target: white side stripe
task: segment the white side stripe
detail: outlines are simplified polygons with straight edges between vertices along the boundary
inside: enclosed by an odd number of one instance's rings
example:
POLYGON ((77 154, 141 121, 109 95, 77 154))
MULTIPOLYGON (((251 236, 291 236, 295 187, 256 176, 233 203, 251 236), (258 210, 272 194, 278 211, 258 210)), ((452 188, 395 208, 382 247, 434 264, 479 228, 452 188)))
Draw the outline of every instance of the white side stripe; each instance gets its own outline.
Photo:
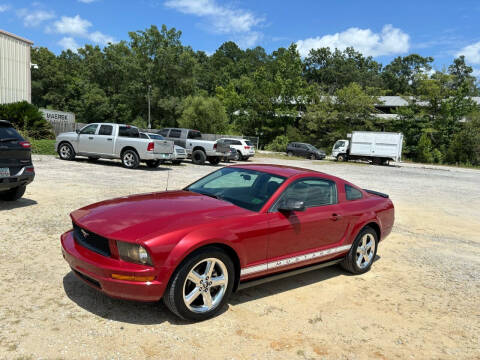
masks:
POLYGON ((351 247, 351 245, 346 245, 337 247, 305 254, 267 263, 248 267, 241 269, 241 276, 248 275, 254 273, 277 268, 318 258, 337 253, 343 252, 349 250, 351 247))

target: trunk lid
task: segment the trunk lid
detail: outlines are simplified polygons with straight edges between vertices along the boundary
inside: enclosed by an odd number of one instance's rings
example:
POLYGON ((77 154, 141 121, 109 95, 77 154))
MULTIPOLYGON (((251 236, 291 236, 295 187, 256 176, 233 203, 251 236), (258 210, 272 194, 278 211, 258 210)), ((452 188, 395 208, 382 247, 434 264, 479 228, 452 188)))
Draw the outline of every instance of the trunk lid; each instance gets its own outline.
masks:
POLYGON ((21 143, 25 141, 21 135, 8 123, 4 122, 0 122, 0 168, 10 168, 10 175, 15 175, 23 167, 31 164, 31 148, 25 148, 21 143))

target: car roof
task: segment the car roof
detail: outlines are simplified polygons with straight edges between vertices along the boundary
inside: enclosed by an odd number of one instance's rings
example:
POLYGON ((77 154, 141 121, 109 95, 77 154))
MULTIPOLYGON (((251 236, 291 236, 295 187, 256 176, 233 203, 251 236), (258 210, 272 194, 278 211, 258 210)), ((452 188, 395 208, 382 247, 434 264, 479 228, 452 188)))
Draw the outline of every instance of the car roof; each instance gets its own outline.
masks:
POLYGON ((308 169, 301 168, 297 167, 280 165, 272 164, 241 164, 229 166, 232 167, 246 169, 262 172, 264 172, 288 178, 293 176, 300 175, 307 175, 309 174, 314 175, 318 175, 320 174, 326 178, 332 179, 339 179, 334 176, 324 173, 308 169))
POLYGON ((235 140, 244 141, 247 139, 239 138, 233 138, 224 137, 217 139, 220 140, 235 140))
POLYGON ((9 121, 5 120, 0 120, 0 126, 11 127, 12 127, 12 125, 9 121))

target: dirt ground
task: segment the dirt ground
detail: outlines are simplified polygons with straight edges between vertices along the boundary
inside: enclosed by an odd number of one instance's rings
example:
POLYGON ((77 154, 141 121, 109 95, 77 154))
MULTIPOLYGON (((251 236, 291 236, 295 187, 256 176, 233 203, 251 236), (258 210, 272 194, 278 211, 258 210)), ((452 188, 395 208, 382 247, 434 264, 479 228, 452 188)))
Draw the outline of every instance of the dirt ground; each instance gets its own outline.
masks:
POLYGON ((379 246, 378 258, 370 272, 360 276, 350 276, 338 267, 331 267, 243 290, 233 295, 227 310, 217 317, 201 323, 188 323, 179 320, 168 312, 162 304, 145 304, 111 299, 86 286, 72 274, 61 254, 59 236, 71 226, 68 212, 96 201, 136 193, 165 190, 168 181, 168 189, 178 189, 216 168, 189 164, 151 169, 125 170, 116 162, 101 161, 93 164, 86 161, 64 162, 52 156, 37 156, 34 160, 37 176, 22 200, 16 203, 0 203, 0 359, 341 359, 480 359, 480 171, 449 168, 433 168, 411 165, 385 167, 323 161, 303 161, 254 158, 255 162, 291 164, 322 171, 346 178, 362 187, 389 193, 396 207, 396 222, 393 233, 379 246))

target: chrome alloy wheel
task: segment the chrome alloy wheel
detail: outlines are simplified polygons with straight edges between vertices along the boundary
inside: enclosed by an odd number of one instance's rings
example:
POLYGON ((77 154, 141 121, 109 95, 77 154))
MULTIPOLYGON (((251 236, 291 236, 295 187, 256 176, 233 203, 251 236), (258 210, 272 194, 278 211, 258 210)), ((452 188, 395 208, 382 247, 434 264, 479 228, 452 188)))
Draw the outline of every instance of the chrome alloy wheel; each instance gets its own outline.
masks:
POLYGON ((361 239, 357 247, 356 254, 356 263, 359 268, 363 269, 369 266, 373 260, 373 257, 375 253, 375 247, 376 245, 374 235, 367 233, 361 239))
POLYGON ((220 260, 216 258, 208 258, 200 261, 191 269, 187 276, 183 286, 183 301, 189 310, 196 313, 203 313, 208 312, 216 308, 222 300, 225 294, 228 284, 228 272, 224 263, 220 260))
POLYGON ((135 163, 135 159, 134 155, 130 152, 126 154, 125 154, 123 158, 123 163, 124 161, 125 166, 130 167, 132 167, 135 163))
POLYGON ((67 159, 70 158, 71 154, 71 150, 69 146, 65 144, 60 147, 60 155, 63 159, 67 159))

